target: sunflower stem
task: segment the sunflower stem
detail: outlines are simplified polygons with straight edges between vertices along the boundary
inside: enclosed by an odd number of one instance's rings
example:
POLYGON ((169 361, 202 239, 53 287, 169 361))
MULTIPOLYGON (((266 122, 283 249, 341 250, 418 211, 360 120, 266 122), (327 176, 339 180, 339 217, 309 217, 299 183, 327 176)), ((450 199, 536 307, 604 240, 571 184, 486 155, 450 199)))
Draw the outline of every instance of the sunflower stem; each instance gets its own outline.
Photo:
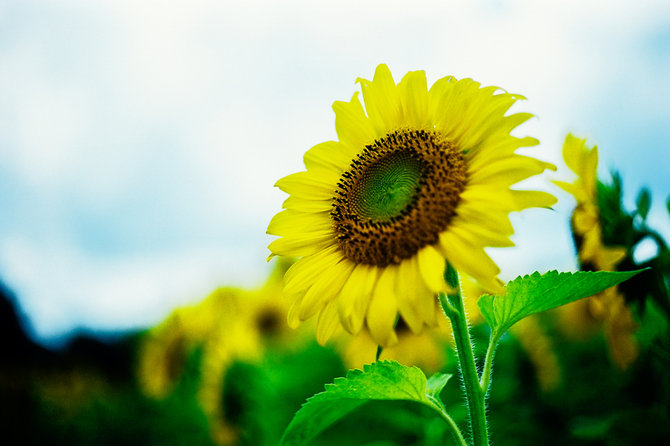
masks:
POLYGON ((437 407, 440 409, 440 413, 443 419, 447 424, 451 431, 452 436, 459 446, 468 446, 458 426, 447 412, 446 409, 442 403, 438 398, 428 396, 429 400, 437 407))
POLYGON ((484 366, 481 377, 480 381, 480 385, 482 392, 486 395, 488 391, 490 385, 491 377, 491 372, 494 355, 497 344, 497 340, 492 337, 491 338, 487 349, 484 366))
POLYGON ((440 293, 439 299, 444 311, 451 323, 467 402, 472 439, 475 446, 489 446, 485 401, 485 393, 482 389, 477 370, 466 316, 460 289, 457 272, 448 264, 444 278, 454 292, 447 295, 440 293))

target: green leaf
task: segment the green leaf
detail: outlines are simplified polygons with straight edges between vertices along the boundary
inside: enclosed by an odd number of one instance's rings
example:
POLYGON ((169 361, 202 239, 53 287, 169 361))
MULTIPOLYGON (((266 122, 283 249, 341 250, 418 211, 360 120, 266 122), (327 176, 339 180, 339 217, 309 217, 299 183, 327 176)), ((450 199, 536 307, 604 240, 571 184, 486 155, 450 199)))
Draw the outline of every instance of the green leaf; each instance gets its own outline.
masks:
POLYGON ((439 399, 439 395, 446 384, 453 375, 452 374, 436 373, 429 378, 427 382, 426 389, 427 396, 428 395, 439 399))
POLYGON ((649 189, 643 187, 639 193, 636 201, 637 211, 644 221, 647 216, 650 209, 651 199, 651 195, 649 189))
POLYGON ((496 343, 502 334, 518 321, 528 316, 555 308, 560 306, 595 294, 629 279, 643 270, 624 272, 591 272, 581 271, 574 273, 559 273, 555 271, 550 271, 542 275, 538 272, 515 279, 507 284, 505 294, 498 296, 484 295, 479 299, 478 304, 484 318, 490 326, 492 331, 492 338, 496 343))
POLYGON ((666 199, 666 205, 668 213, 670 214, 670 194, 666 199))
MULTIPOLYGON (((427 395, 427 379, 418 367, 406 367, 394 361, 382 361, 365 366, 363 370, 350 370, 344 378, 336 378, 333 384, 327 384, 324 391, 309 398, 296 414, 283 435, 281 445, 286 446, 308 444, 315 439, 325 430, 367 402, 376 401, 411 401, 425 405, 441 413, 439 407, 432 403, 427 395)), ((439 391, 446 382, 445 378, 434 378, 431 382, 431 391, 439 391)))

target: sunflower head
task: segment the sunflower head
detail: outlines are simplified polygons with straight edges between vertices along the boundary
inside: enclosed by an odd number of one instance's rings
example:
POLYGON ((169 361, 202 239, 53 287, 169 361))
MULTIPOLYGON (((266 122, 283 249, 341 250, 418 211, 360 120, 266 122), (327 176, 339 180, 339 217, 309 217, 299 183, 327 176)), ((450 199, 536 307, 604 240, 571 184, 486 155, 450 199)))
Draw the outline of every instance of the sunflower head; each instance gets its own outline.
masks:
MULTIPOLYGON (((571 183, 559 181, 553 181, 576 199, 576 206, 571 217, 571 227, 577 251, 579 263, 582 270, 613 271, 626 255, 626 249, 621 246, 607 246, 604 241, 598 196, 598 180, 597 176, 598 154, 596 146, 589 147, 584 139, 580 139, 568 134, 563 147, 563 155, 565 163, 578 177, 571 183)), ((636 325, 630 309, 626 306, 624 297, 615 286, 589 298, 562 307, 561 313, 567 332, 587 333, 597 326, 602 325, 608 345, 610 356, 614 364, 623 369, 629 366, 637 357, 638 347, 633 335, 636 325)))
POLYGON ((435 295, 447 289, 443 276, 446 261, 490 292, 500 292, 499 269, 483 248, 513 246, 509 238, 514 233, 507 214, 530 207, 549 207, 556 199, 545 192, 516 190, 509 187, 554 165, 514 153, 518 148, 537 145, 537 139, 512 137, 509 132, 532 116, 526 113, 506 114, 520 97, 494 87, 484 87, 470 79, 441 78, 429 88, 423 71, 409 72, 397 85, 386 65, 379 65, 372 80, 359 79, 363 103, 356 92, 350 101, 333 103, 338 140, 318 144, 304 155, 306 170, 280 179, 276 185, 290 195, 267 229, 269 234, 281 236, 269 245, 271 255, 301 257, 285 275, 285 294, 293 301, 288 317, 292 326, 317 314, 317 339, 323 343, 340 327, 356 335, 364 326, 378 344, 388 346, 398 341, 394 328, 400 316, 413 333, 419 333, 425 325, 435 325, 438 312, 435 295))
POLYGON ((612 271, 625 256, 625 249, 621 247, 608 247, 603 243, 602 234, 602 227, 598 202, 598 180, 597 176, 598 158, 598 151, 597 146, 588 146, 585 139, 580 139, 568 133, 565 140, 563 148, 563 156, 565 163, 578 177, 572 182, 554 181, 554 183, 572 195, 576 201, 576 206, 571 217, 571 226, 574 239, 577 246, 579 262, 583 269, 591 270, 612 271))

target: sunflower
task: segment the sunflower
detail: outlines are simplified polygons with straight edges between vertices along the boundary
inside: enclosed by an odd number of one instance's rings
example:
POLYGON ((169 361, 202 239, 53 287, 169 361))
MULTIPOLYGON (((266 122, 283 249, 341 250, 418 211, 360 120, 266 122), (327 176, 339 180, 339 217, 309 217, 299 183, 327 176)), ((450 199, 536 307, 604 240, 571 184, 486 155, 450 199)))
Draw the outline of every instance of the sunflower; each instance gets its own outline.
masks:
POLYGON ((139 350, 138 365, 139 380, 142 390, 149 396, 160 399, 167 397, 174 389, 179 379, 185 371, 186 364, 190 355, 211 339, 219 325, 229 325, 232 321, 232 316, 239 312, 239 299, 244 290, 234 288, 218 288, 200 303, 175 309, 165 320, 147 332, 142 338, 139 350))
POLYGON ((571 183, 560 181, 554 181, 554 183, 572 195, 577 203, 571 217, 571 226, 578 248, 578 257, 581 265, 587 269, 610 271, 625 257, 625 249, 621 247, 607 247, 603 243, 597 192, 597 182, 598 150, 596 146, 587 147, 585 139, 580 139, 570 134, 565 139, 563 150, 564 163, 577 175, 577 179, 571 183))
POLYGON ((526 113, 505 114, 521 96, 507 93, 496 87, 484 87, 470 79, 441 78, 428 89, 424 71, 411 71, 396 85, 387 66, 378 65, 372 81, 359 78, 363 103, 356 92, 350 101, 333 103, 338 140, 316 145, 304 155, 305 170, 280 179, 275 185, 290 195, 268 226, 268 234, 281 236, 269 245, 270 255, 301 257, 285 275, 285 293, 293 302, 288 316, 291 327, 317 315, 317 340, 322 344, 341 326, 354 335, 365 326, 376 343, 387 347, 398 341, 394 328, 399 314, 415 334, 426 325, 435 326, 438 313, 435 294, 447 290, 443 276, 446 261, 461 272, 473 277, 489 292, 501 292, 500 270, 483 248, 512 246, 509 236, 514 232, 507 214, 527 208, 552 206, 556 199, 545 192, 514 190, 509 187, 554 165, 514 153, 518 148, 537 145, 538 141, 530 137, 516 138, 509 133, 532 116, 526 113))
POLYGON ((167 398, 185 373, 187 359, 195 352, 200 352, 199 359, 200 376, 197 397, 198 404, 207 417, 212 437, 217 445, 238 444, 239 434, 237 426, 230 420, 234 414, 227 413, 223 403, 225 376, 231 366, 236 362, 259 363, 270 349, 283 349, 300 348, 302 339, 307 340, 307 331, 290 330, 287 324, 288 305, 282 297, 282 277, 289 265, 287 261, 279 263, 265 284, 257 290, 248 290, 237 288, 218 288, 198 304, 177 309, 163 322, 148 332, 142 341, 138 360, 140 385, 146 395, 159 399, 167 398))
MULTIPOLYGON (((560 187, 572 195, 575 199, 577 204, 571 216, 571 227, 577 249, 578 260, 582 270, 613 271, 626 255, 626 248, 618 246, 606 246, 603 240, 601 221, 598 202, 598 180, 597 176, 598 156, 597 146, 587 147, 585 139, 580 139, 568 134, 563 145, 563 157, 566 165, 578 176, 574 182, 553 181, 560 187)), ((637 356, 638 347, 633 336, 636 325, 630 309, 626 306, 624 297, 615 286, 589 298, 581 300, 566 306, 562 311, 563 317, 572 329, 585 334, 602 323, 612 361, 620 368, 626 368, 637 356)))

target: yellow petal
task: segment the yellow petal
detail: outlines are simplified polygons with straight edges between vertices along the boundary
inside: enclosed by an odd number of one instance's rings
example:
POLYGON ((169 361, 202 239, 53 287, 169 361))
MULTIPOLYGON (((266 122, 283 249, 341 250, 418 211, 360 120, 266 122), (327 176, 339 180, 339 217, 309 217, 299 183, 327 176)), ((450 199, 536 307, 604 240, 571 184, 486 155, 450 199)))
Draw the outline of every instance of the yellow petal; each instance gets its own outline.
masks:
POLYGON ((506 94, 491 94, 498 88, 494 87, 481 88, 477 93, 476 104, 470 105, 466 117, 463 121, 465 125, 462 128, 462 136, 458 142, 460 146, 467 150, 476 151, 490 139, 496 139, 501 136, 507 137, 512 129, 532 116, 529 114, 519 114, 518 121, 514 126, 510 128, 509 117, 504 117, 507 111, 516 100, 512 95, 506 94))
POLYGON ((426 127, 428 121, 429 103, 427 84, 425 73, 424 71, 413 71, 407 73, 398 85, 398 89, 401 94, 401 100, 403 104, 404 116, 406 121, 406 125, 412 128, 422 128, 426 127))
POLYGON ((394 286, 398 268, 395 266, 387 266, 382 271, 373 293, 367 313, 366 319, 368 328, 373 339, 380 345, 386 347, 394 344, 398 341, 394 330, 394 326, 397 318, 397 305, 394 286))
POLYGON ((292 297, 303 292, 314 283, 316 278, 329 268, 338 263, 342 258, 337 245, 333 244, 311 256, 304 257, 295 262, 288 270, 284 276, 284 294, 288 297, 292 297))
POLYGON ((599 257, 598 262, 599 263, 598 268, 604 271, 613 271, 618 264, 625 258, 626 254, 626 249, 623 247, 614 246, 612 247, 602 247, 599 257))
POLYGON ((412 276, 416 274, 414 270, 412 270, 411 259, 407 259, 398 264, 398 274, 396 280, 396 293, 398 308, 400 314, 407 324, 412 332, 417 334, 421 332, 424 324, 424 320, 421 316, 417 302, 419 302, 423 296, 419 296, 415 284, 417 281, 412 276))
POLYGON ((296 257, 308 256, 322 250, 326 247, 331 245, 334 241, 333 230, 328 230, 298 235, 286 236, 273 241, 267 246, 273 255, 278 255, 296 257))
POLYGON ((283 208, 303 212, 328 212, 332 209, 333 203, 332 196, 327 199, 319 200, 309 199, 293 196, 289 196, 283 203, 283 208))
POLYGON ((293 301, 288 311, 287 316, 287 321, 288 325, 291 329, 295 329, 299 327, 301 320, 299 317, 300 306, 303 298, 304 298, 304 294, 301 294, 293 301))
POLYGON ((507 211, 492 210, 486 203, 482 203, 475 201, 461 204, 458 208, 457 215, 452 221, 450 225, 469 227, 469 225, 480 227, 489 232, 498 234, 504 237, 512 235, 514 231, 513 227, 509 219, 507 211))
POLYGON ((443 292, 447 289, 445 280, 444 279, 444 274, 446 262, 443 256, 432 246, 428 245, 422 249, 417 253, 420 272, 424 282, 431 291, 435 293, 443 292))
POLYGON ((338 309, 342 323, 345 329, 354 335, 359 332, 362 326, 367 308, 377 279, 377 268, 368 265, 358 264, 353 269, 347 281, 344 285, 338 297, 338 309))
POLYGON ((586 139, 580 139, 571 134, 568 134, 564 142, 563 149, 563 158, 566 165, 575 173, 581 177, 584 173, 584 170, 595 170, 594 168, 598 163, 598 155, 597 146, 590 149, 586 146, 586 139))
POLYGON ((332 105, 336 115, 335 124, 337 133, 340 140, 351 145, 359 150, 363 150, 364 146, 374 141, 377 135, 371 123, 365 114, 358 98, 358 93, 355 93, 350 102, 337 101, 332 105))
POLYGON ((349 166, 355 154, 351 151, 350 146, 336 141, 328 141, 316 145, 306 152, 303 158, 304 164, 308 170, 329 170, 339 175, 349 166))
POLYGON ((555 166, 549 163, 543 162, 534 158, 518 155, 512 155, 498 161, 490 163, 486 166, 480 169, 469 172, 469 184, 481 184, 479 183, 506 185, 511 185, 533 176, 540 174, 546 169, 555 170, 555 166))
POLYGON ((467 204, 476 202, 478 207, 483 208, 499 210, 503 210, 509 213, 509 209, 516 205, 508 189, 499 190, 501 188, 491 187, 484 185, 467 185, 460 196, 462 203, 467 204))
POLYGON ((284 210, 275 215, 268 226, 266 233, 273 235, 288 235, 299 234, 307 232, 319 232, 326 231, 332 228, 332 222, 328 212, 310 213, 298 212, 291 210, 284 210))
POLYGON ((540 191, 510 190, 511 193, 517 205, 511 211, 520 211, 532 207, 545 208, 549 208, 554 205, 557 201, 556 197, 546 192, 540 191))
POLYGON ((490 212, 490 221, 487 221, 479 215, 475 218, 468 218, 458 214, 450 223, 450 229, 455 228, 460 228, 472 234, 473 238, 478 240, 478 245, 490 247, 512 247, 514 244, 509 237, 514 233, 513 228, 507 217, 507 214, 503 214, 496 212, 490 212), (501 224, 496 225, 497 221, 501 224))
POLYGON ((392 130, 397 128, 403 124, 401 104, 398 91, 389 69, 385 64, 380 64, 376 69, 372 82, 361 78, 357 79, 361 86, 366 110, 377 135, 382 136, 392 130))
POLYGON ((348 279, 354 264, 344 258, 342 261, 333 265, 322 273, 315 281, 313 285, 307 291, 301 303, 299 316, 301 320, 306 320, 318 312, 324 305, 332 300, 340 291, 345 282, 348 279))
POLYGON ((414 290, 415 296, 414 304, 418 313, 425 323, 430 326, 434 326, 437 324, 436 315, 436 294, 428 288, 421 276, 420 269, 417 256, 413 256, 406 266, 410 272, 406 275, 412 282, 412 289, 414 290))
POLYGON ((445 255, 447 259, 457 270, 462 271, 474 278, 489 292, 494 293, 502 293, 504 290, 497 276, 501 271, 485 252, 483 248, 470 244, 460 235, 455 234, 453 230, 440 235, 440 243, 445 255))
POLYGON ((320 345, 325 345, 328 340, 334 335, 339 325, 337 309, 337 303, 333 300, 328 303, 320 312, 317 321, 316 337, 317 341, 320 345))
POLYGON ((312 172, 303 171, 289 175, 277 181, 275 185, 283 191, 293 196, 307 199, 320 200, 327 200, 332 199, 339 177, 338 175, 325 171, 319 171, 318 175, 312 172))
POLYGON ((440 118, 440 115, 444 112, 441 106, 443 98, 447 95, 448 91, 457 80, 452 76, 447 76, 436 81, 431 87, 428 92, 429 102, 429 107, 428 122, 435 124, 440 118))
POLYGON ((586 196, 583 191, 581 187, 577 184, 564 182, 565 181, 552 180, 553 183, 574 197, 578 203, 586 200, 586 196))

